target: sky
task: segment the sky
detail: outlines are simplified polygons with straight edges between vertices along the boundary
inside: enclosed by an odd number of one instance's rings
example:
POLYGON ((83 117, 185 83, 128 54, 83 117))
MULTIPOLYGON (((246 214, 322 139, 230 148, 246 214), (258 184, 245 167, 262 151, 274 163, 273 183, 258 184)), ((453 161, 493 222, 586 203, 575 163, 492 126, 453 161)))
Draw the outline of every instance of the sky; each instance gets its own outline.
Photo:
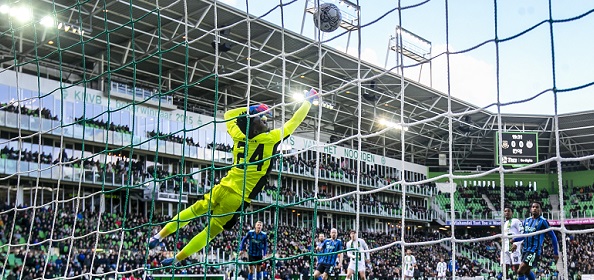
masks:
MULTIPOLYGON (((361 59, 384 68, 389 38, 395 34, 395 27, 402 21, 402 27, 432 43, 432 74, 428 66, 404 69, 404 76, 426 85, 431 85, 436 90, 481 107, 497 102, 497 96, 502 103, 516 102, 531 98, 550 88, 567 89, 581 86, 594 82, 594 72, 591 67, 594 63, 594 37, 591 32, 594 28, 594 12, 572 21, 554 23, 552 35, 549 21, 549 1, 539 0, 505 0, 495 1, 475 0, 400 0, 401 6, 405 7, 423 3, 416 7, 402 10, 400 19, 398 9, 378 19, 399 4, 397 0, 361 0, 361 25, 373 23, 352 34, 348 52, 357 57, 357 41, 361 38, 361 59), (457 52, 471 48, 496 37, 503 41, 499 43, 497 52, 496 44, 491 42, 470 51, 449 56, 449 76, 446 55, 436 56, 447 51, 457 52), (542 22, 546 21, 527 33, 510 40, 506 40, 542 22)), ((594 110, 594 85, 583 89, 558 93, 557 98, 549 91, 529 101, 503 106, 500 110, 505 113, 549 115, 594 110)), ((594 1, 577 1, 551 0, 552 19, 559 20, 574 18, 594 10, 594 1)), ((284 7, 285 28, 300 33, 306 0, 298 0, 284 7)), ((275 8, 280 1, 247 0, 250 14, 260 16, 275 8)), ((313 38, 316 33, 311 14, 306 14, 303 35, 313 38)), ((347 33, 326 44, 344 52, 347 45, 347 33)), ((280 26, 281 10, 277 8, 264 19, 280 26)), ((218 0, 242 10, 246 10, 246 0, 218 0)), ((388 53, 388 68, 396 66, 396 53, 388 53)), ((328 39, 341 33, 340 29, 331 33, 326 33, 322 39, 328 39)), ((495 113, 498 108, 493 106, 487 109, 495 113)), ((404 60, 405 65, 414 64, 412 60, 404 60)), ((339 0, 320 0, 337 4, 339 0)), ((291 1, 282 0, 285 4, 291 1)))

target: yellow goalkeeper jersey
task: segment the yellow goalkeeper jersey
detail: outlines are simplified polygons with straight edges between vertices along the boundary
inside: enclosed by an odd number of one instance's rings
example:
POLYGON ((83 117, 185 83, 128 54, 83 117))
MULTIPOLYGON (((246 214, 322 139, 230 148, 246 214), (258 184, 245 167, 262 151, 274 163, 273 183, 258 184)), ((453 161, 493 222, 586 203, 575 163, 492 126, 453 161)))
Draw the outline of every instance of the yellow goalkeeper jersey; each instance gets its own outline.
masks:
POLYGON ((244 197, 245 201, 249 203, 262 189, 266 185, 267 179, 266 175, 269 173, 272 167, 271 160, 267 160, 276 153, 279 145, 283 139, 281 137, 286 138, 292 134, 303 121, 307 115, 311 107, 311 103, 305 101, 295 113, 292 118, 285 123, 281 128, 272 130, 266 133, 262 133, 250 139, 246 142, 246 137, 237 124, 235 118, 242 114, 246 114, 246 108, 238 108, 227 111, 224 116, 226 121, 227 130, 234 142, 233 151, 234 161, 234 165, 225 177, 221 179, 220 184, 228 187, 244 197), (246 165, 244 171, 243 164, 247 158, 247 163, 259 162, 260 163, 246 165))

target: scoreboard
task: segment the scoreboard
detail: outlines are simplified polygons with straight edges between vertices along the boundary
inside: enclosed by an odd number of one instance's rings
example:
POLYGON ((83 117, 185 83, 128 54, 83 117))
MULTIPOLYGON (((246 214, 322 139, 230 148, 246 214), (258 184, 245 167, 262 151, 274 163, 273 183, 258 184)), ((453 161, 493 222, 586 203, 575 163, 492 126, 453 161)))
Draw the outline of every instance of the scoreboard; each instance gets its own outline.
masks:
POLYGON ((499 146, 498 148, 500 134, 496 131, 495 144, 496 165, 500 164, 505 165, 520 166, 533 164, 538 162, 538 136, 536 132, 502 132, 501 137, 501 147, 502 153, 499 157, 499 146))

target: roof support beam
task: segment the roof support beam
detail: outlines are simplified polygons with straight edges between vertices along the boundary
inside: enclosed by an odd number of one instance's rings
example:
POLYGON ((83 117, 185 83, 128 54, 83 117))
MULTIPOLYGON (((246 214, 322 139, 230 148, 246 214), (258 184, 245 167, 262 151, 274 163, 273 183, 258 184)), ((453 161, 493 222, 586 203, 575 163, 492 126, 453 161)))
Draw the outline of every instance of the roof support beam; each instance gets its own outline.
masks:
MULTIPOLYGON (((585 151, 585 149, 572 139, 568 137, 565 133, 561 132, 559 132, 559 143, 563 146, 575 157, 582 157, 590 155, 585 151)), ((584 166, 586 169, 590 170, 590 160, 586 160, 584 161, 580 161, 580 164, 584 166)))

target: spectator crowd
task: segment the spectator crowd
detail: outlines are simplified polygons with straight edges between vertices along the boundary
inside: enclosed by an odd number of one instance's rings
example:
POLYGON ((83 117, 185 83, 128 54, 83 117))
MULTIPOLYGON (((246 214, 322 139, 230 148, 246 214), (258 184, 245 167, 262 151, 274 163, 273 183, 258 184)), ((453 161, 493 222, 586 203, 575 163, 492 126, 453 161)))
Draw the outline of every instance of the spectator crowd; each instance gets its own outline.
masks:
POLYGON ((58 117, 52 114, 50 110, 45 108, 40 108, 38 107, 34 109, 33 108, 29 108, 25 106, 19 106, 18 103, 2 103, 0 106, 0 110, 5 111, 12 113, 19 113, 22 115, 40 117, 44 119, 53 120, 58 120, 58 117))
MULTIPOLYGON (((170 237, 164 240, 160 250, 147 251, 146 238, 155 233, 155 224, 161 224, 168 219, 163 216, 146 217, 136 214, 102 213, 86 211, 60 205, 59 209, 51 208, 17 208, 5 206, 1 208, 2 214, 0 218, 0 244, 12 244, 9 250, 5 245, 1 251, 1 262, 8 260, 8 266, 1 272, 10 279, 58 278, 64 276, 91 280, 91 273, 100 278, 115 278, 116 273, 125 277, 142 278, 145 268, 160 268, 159 260, 171 255, 174 249, 180 250, 204 225, 204 220, 194 221, 180 231, 177 238, 170 237)), ((271 247, 269 251, 282 260, 264 263, 264 267, 270 277, 274 267, 275 278, 286 279, 298 275, 309 276, 312 262, 311 256, 312 236, 311 229, 280 225, 275 230, 275 225, 268 225, 269 238, 271 247)), ((235 260, 237 255, 238 234, 243 235, 250 227, 245 223, 238 223, 233 230, 225 232, 211 242, 209 246, 217 256, 226 256, 225 259, 208 257, 216 265, 210 266, 196 265, 178 269, 177 273, 186 274, 221 274, 235 271, 235 265, 217 265, 217 263, 235 260), (239 225, 243 225, 243 229, 238 233, 239 225)), ((372 264, 369 270, 370 279, 391 279, 400 275, 400 246, 396 245, 372 253, 372 264)), ((440 256, 448 258, 449 254, 447 250, 439 245, 409 247, 414 250, 419 266, 419 275, 431 275, 440 256)), ((399 240, 401 232, 397 229, 389 234, 376 232, 364 232, 360 235, 367 240, 371 248, 376 248, 399 240)), ((469 260, 462 258, 459 275, 470 275, 480 273, 483 269, 469 260)), ((413 235, 408 233, 405 238, 406 242, 419 242, 435 239, 435 233, 419 230, 413 235)), ((340 229, 339 237, 348 242, 348 229, 340 229)), ((239 265, 236 272, 245 277, 247 267, 239 265)), ((190 264, 205 260, 203 255, 183 264, 190 264)), ((322 232, 329 233, 329 227, 316 230, 315 235, 322 232)), ((343 274, 348 264, 346 258, 341 265, 343 274)), ((167 273, 167 271, 158 271, 155 273, 167 273)))

